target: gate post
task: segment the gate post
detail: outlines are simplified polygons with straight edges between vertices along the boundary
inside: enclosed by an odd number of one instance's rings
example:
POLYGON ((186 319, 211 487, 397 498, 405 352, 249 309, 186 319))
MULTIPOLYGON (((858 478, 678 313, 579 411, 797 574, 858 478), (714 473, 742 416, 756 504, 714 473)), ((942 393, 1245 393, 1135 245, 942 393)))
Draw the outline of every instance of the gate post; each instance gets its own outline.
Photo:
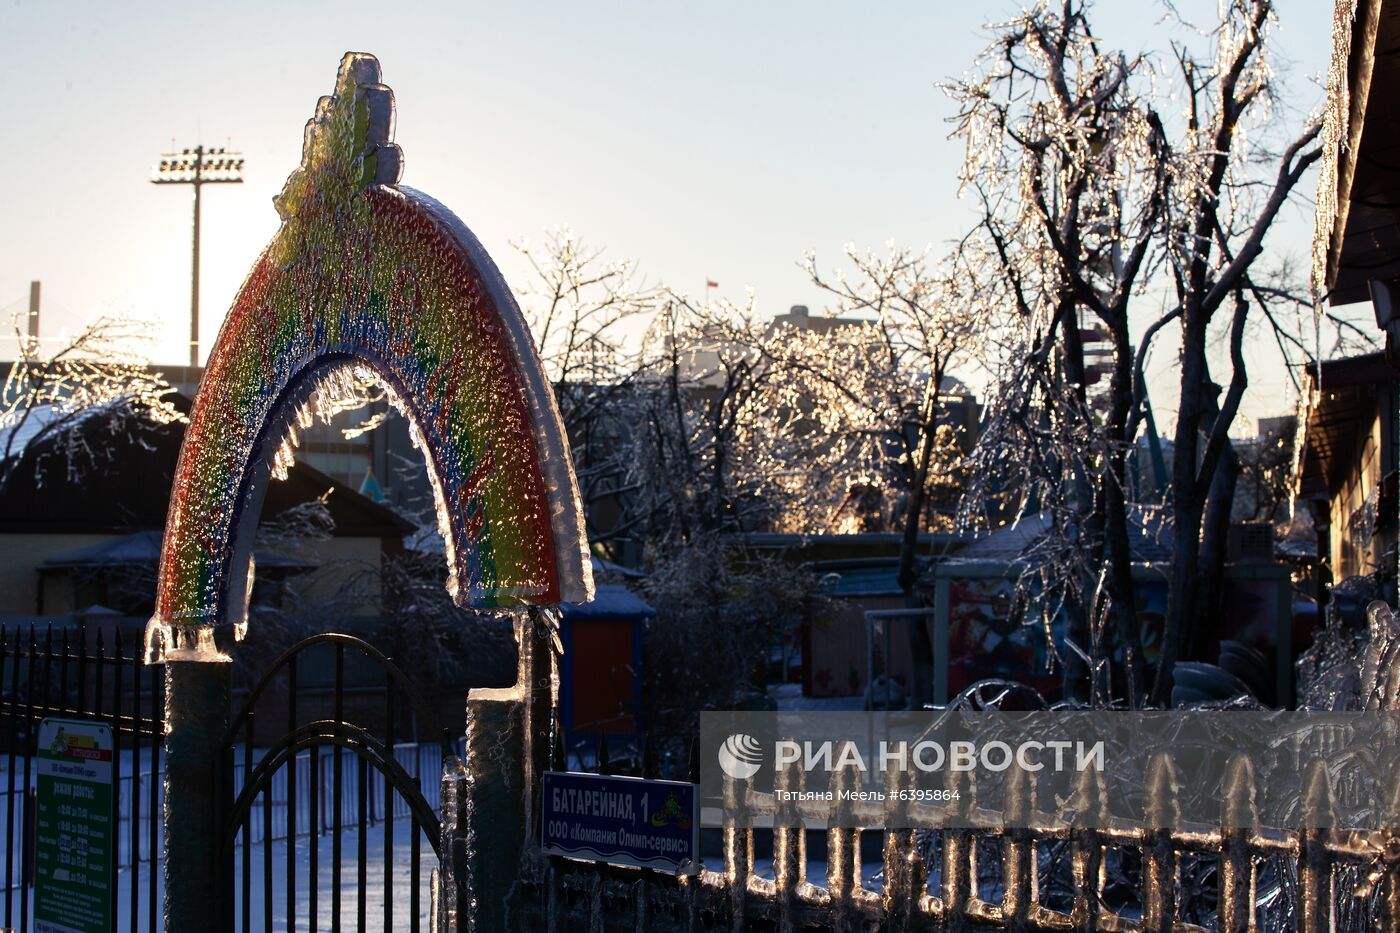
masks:
POLYGON ((512 688, 470 690, 467 700, 465 762, 449 762, 443 777, 443 874, 435 890, 437 933, 507 933, 521 928, 515 899, 522 858, 535 837, 540 776, 550 750, 550 720, 556 693, 551 624, 545 610, 533 609, 515 616, 519 659, 517 684, 512 688))
POLYGON ((220 927, 232 925, 231 905, 228 896, 231 879, 223 877, 224 847, 222 837, 230 787, 220 767, 222 743, 229 726, 231 661, 227 656, 190 649, 166 651, 166 733, 164 741, 166 773, 164 812, 164 929, 171 931, 208 929, 212 918, 220 927))

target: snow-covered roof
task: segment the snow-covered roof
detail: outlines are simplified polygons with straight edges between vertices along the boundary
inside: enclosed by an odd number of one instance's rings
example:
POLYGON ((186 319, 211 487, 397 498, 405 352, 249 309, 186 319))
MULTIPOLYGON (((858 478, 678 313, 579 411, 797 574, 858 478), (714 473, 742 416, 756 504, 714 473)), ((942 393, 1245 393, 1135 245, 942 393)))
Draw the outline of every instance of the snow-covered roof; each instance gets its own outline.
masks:
MULTIPOLYGON (((954 561, 969 561, 1012 562, 1034 554, 1035 545, 1052 529, 1051 517, 1047 512, 1023 517, 1018 521, 977 538, 956 553, 954 561)), ((1160 510, 1129 505, 1129 543, 1133 561, 1144 563, 1168 562, 1172 556, 1173 537, 1171 525, 1160 510)))
POLYGON ((579 604, 563 603, 560 608, 564 618, 572 620, 607 619, 621 619, 640 620, 654 617, 656 613, 652 607, 622 584, 598 583, 595 588, 594 598, 590 603, 579 604))
POLYGON ((113 399, 108 401, 77 410, 67 406, 50 403, 35 404, 25 412, 15 412, 10 419, 0 419, 0 459, 8 448, 12 456, 22 456, 28 446, 54 425, 68 418, 63 430, 75 429, 94 417, 111 413, 116 406, 126 403, 124 399, 113 399))
POLYGON ((898 583, 898 558, 881 558, 877 559, 855 559, 848 561, 825 561, 808 565, 822 580, 828 595, 842 597, 896 595, 904 592, 898 583))
POLYGON ((8 449, 15 455, 21 454, 29 444, 45 430, 66 414, 50 403, 33 406, 22 424, 17 416, 10 424, 0 420, 0 457, 8 449))
MULTIPOLYGON (((56 555, 45 560, 39 567, 47 569, 75 567, 153 565, 159 562, 163 535, 161 531, 149 530, 134 533, 56 555)), ((255 565, 259 568, 282 568, 291 569, 306 568, 310 565, 271 553, 255 552, 255 565)))

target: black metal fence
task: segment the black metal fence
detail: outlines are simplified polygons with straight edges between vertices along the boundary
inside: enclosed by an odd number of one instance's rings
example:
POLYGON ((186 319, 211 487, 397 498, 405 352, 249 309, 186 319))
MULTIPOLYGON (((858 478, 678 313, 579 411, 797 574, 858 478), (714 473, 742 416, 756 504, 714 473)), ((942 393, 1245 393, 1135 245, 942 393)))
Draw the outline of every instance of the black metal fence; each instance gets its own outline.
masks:
MULTIPOLYGON (((272 664, 235 715, 226 750, 234 808, 227 839, 236 894, 228 921, 236 930, 352 929, 419 930, 425 923, 431 873, 436 866, 438 792, 443 756, 461 754, 402 671, 367 644, 345 636, 322 636, 302 643, 272 664), (298 661, 333 672, 327 685, 298 677, 298 661), (360 676, 347 688, 347 661, 379 672, 378 686, 360 676), (253 739, 255 713, 273 717, 259 738, 253 739)), ((5 881, 0 930, 29 930, 33 922, 38 725, 47 717, 100 721, 113 729, 113 776, 116 831, 110 899, 117 930, 154 933, 161 928, 165 683, 163 666, 145 664, 141 635, 112 623, 0 626, 0 830, 6 843, 0 858, 5 881)))
POLYGON ((0 628, 0 761, 5 769, 0 778, 0 829, 6 841, 0 864, 4 875, 3 928, 28 931, 32 913, 35 759, 39 723, 48 716, 99 721, 111 727, 114 739, 113 772, 117 842, 113 855, 110 894, 112 915, 123 930, 156 932, 160 926, 159 880, 162 849, 162 743, 164 732, 164 680, 162 668, 145 664, 142 639, 126 636, 116 626, 79 624, 0 628))

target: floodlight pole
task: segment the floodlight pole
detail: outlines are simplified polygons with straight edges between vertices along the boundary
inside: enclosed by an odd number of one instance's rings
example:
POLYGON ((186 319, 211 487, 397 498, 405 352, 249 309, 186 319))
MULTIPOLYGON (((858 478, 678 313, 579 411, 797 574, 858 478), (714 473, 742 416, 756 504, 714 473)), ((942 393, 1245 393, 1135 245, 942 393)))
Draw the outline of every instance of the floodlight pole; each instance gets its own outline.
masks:
POLYGON ((222 148, 205 149, 201 144, 192 149, 186 149, 179 153, 165 153, 152 173, 151 182, 157 184, 190 184, 194 191, 191 290, 190 367, 199 365, 199 294, 201 207, 201 188, 206 183, 242 183, 243 158, 240 153, 222 148))
POLYGON ((199 336, 199 291, 202 167, 202 146, 197 146, 195 150, 196 154, 194 179, 191 184, 193 188, 193 222, 191 288, 190 353, 190 367, 198 366, 199 336))

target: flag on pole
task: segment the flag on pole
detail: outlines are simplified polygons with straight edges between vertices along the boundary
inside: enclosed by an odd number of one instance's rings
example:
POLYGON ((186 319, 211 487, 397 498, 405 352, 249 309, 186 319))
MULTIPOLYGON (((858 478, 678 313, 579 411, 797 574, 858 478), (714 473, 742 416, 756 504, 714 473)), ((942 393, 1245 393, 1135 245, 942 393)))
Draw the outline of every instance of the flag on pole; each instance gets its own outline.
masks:
POLYGON ((715 288, 719 287, 718 283, 707 278, 706 283, 707 289, 715 288))

